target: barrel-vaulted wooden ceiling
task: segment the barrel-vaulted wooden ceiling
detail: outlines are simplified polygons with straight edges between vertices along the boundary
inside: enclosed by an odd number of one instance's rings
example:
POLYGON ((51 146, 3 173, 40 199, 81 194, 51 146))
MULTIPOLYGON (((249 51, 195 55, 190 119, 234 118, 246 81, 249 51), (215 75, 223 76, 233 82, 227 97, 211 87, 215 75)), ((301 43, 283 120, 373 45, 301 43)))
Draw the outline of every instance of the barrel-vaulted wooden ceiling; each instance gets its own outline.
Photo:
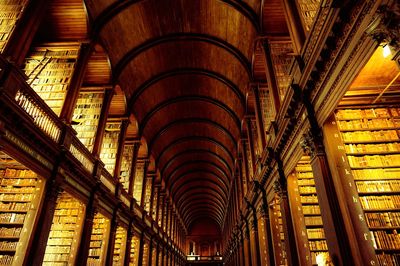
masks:
MULTIPOLYGON (((128 113, 134 115, 139 126, 138 134, 146 140, 148 155, 153 157, 165 185, 187 227, 198 218, 208 217, 222 226, 229 195, 230 185, 235 169, 235 161, 238 155, 237 145, 241 138, 241 121, 246 113, 246 99, 249 89, 249 84, 258 80, 265 80, 263 69, 263 54, 257 42, 262 35, 289 36, 282 7, 280 0, 126 0, 73 0, 65 2, 85 5, 89 20, 89 36, 96 39, 103 47, 110 61, 114 85, 118 84, 125 94, 128 113)), ((67 30, 69 36, 74 36, 74 28, 67 30)), ((76 36, 85 37, 85 32, 76 32, 76 36)), ((63 25, 64 29, 68 29, 68 25, 63 25)))

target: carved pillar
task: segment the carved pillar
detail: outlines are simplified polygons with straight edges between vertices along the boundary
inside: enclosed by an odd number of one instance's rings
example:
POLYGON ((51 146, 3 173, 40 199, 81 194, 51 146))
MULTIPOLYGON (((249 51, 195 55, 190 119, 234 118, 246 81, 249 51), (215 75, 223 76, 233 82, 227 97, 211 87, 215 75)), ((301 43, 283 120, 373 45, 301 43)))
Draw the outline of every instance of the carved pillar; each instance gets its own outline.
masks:
POLYGON ((276 191, 280 197, 280 202, 282 218, 283 226, 285 234, 286 232, 285 243, 288 264, 291 265, 299 265, 298 256, 295 238, 295 234, 293 226, 289 200, 288 201, 287 181, 284 173, 282 161, 278 155, 275 155, 275 159, 278 165, 278 171, 279 175, 277 180, 274 185, 276 191))
POLYGON ((107 121, 109 110, 114 93, 114 92, 113 88, 112 90, 110 89, 111 90, 106 90, 104 97, 103 103, 99 119, 99 123, 97 129, 92 153, 95 157, 99 157, 103 140, 103 139, 105 128, 107 121))
POLYGON ((257 190, 261 191, 262 195, 262 202, 259 211, 259 232, 260 254, 260 260, 262 265, 268 265, 273 266, 275 265, 274 256, 272 235, 268 208, 267 197, 265 189, 255 180, 255 186, 257 190))
POLYGON ((306 33, 301 20, 300 14, 297 8, 296 3, 294 0, 283 0, 282 2, 283 4, 284 10, 289 31, 293 44, 295 51, 296 54, 300 54, 302 48, 304 44, 306 37, 306 33))
POLYGON ((70 83, 67 90, 64 103, 60 114, 60 118, 64 120, 67 124, 71 124, 72 118, 76 103, 78 99, 79 93, 84 77, 89 59, 92 52, 94 45, 94 41, 89 43, 82 43, 79 51, 79 55, 77 61, 70 83))
POLYGON ((335 265, 344 265, 344 262, 354 265, 353 258, 351 251, 352 246, 349 240, 342 214, 339 203, 339 199, 335 189, 335 186, 332 175, 330 171, 323 141, 322 131, 318 124, 314 111, 314 107, 310 101, 307 94, 303 94, 303 102, 306 108, 310 125, 310 131, 303 137, 302 145, 305 150, 311 157, 311 164, 314 175, 316 189, 319 202, 324 211, 321 211, 326 238, 330 255, 335 265))
POLYGON ((250 240, 250 236, 249 225, 247 219, 242 215, 241 214, 241 219, 244 226, 244 235, 243 239, 244 249, 244 264, 247 266, 253 265, 252 264, 252 258, 250 240))
POLYGON ((135 174, 135 169, 138 156, 138 154, 140 147, 141 144, 139 140, 133 143, 133 153, 131 165, 131 169, 129 179, 129 186, 128 193, 131 197, 133 195, 133 191, 135 174))
POLYGON ((260 254, 258 230, 257 212, 254 206, 245 198, 247 206, 247 208, 251 213, 252 218, 251 221, 250 236, 252 264, 253 266, 257 266, 261 265, 260 260, 260 254))

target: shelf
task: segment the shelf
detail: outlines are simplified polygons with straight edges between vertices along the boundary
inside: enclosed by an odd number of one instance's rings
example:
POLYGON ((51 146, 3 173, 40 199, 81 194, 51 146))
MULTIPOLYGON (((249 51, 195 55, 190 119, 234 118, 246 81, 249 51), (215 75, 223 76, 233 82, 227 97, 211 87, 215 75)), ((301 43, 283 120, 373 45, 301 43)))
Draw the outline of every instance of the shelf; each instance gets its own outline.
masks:
POLYGON ((383 252, 392 253, 396 253, 400 254, 400 249, 375 249, 376 252, 383 252))
POLYGON ((377 140, 361 141, 343 141, 344 144, 374 144, 387 143, 400 142, 400 140, 398 139, 392 139, 388 140, 377 140))
POLYGON ((0 212, 4 212, 9 213, 9 212, 16 213, 26 213, 30 210, 0 210, 0 212))
POLYGON ((9 225, 22 226, 25 224, 23 223, 19 223, 5 222, 0 222, 0 225, 9 225))
POLYGON ((363 209, 365 213, 366 212, 399 212, 400 210, 400 208, 393 208, 391 209, 363 209))
POLYGON ((351 156, 356 156, 373 155, 395 155, 400 153, 400 151, 388 151, 386 152, 356 152, 354 153, 346 152, 346 155, 351 156))
POLYGON ((361 196, 370 195, 391 195, 400 194, 400 191, 388 191, 384 192, 359 192, 357 193, 361 196))
POLYGON ((299 202, 303 205, 314 205, 319 206, 319 203, 317 202, 299 202))
POLYGON ((323 224, 313 225, 307 225, 306 223, 306 228, 311 228, 309 229, 318 228, 322 228, 323 226, 323 224))
POLYGON ((310 248, 310 252, 328 252, 328 250, 326 249, 321 249, 311 250, 310 248))
POLYGON ((392 230, 396 230, 400 229, 400 224, 399 226, 391 227, 376 227, 372 226, 368 228, 371 230, 378 231, 378 230, 381 231, 392 230))
POLYGON ((360 167, 362 166, 356 167, 349 167, 353 170, 371 169, 381 169, 394 168, 398 168, 400 167, 399 165, 395 165, 393 166, 368 166, 360 167))
POLYGON ((317 241, 326 240, 326 238, 308 238, 309 241, 317 241))
POLYGON ((19 240, 20 236, 0 236, 0 239, 6 239, 19 240))
POLYGON ((348 132, 365 131, 375 131, 392 130, 400 130, 400 127, 383 127, 381 128, 367 128, 351 129, 340 129, 341 132, 348 132))

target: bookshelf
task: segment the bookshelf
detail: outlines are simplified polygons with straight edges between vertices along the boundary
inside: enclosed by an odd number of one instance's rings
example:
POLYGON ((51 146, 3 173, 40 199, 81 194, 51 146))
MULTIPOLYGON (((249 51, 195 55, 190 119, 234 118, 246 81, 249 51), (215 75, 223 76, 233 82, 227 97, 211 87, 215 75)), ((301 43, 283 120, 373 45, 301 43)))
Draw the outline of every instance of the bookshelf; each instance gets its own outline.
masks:
POLYGON ((310 256, 311 262, 308 257, 306 261, 310 261, 312 265, 317 265, 317 259, 323 258, 327 260, 329 256, 327 244, 321 215, 321 211, 317 196, 314 177, 311 166, 309 157, 304 155, 297 164, 293 173, 290 178, 294 188, 290 193, 294 197, 291 197, 291 202, 293 205, 292 212, 298 212, 293 214, 294 219, 298 221, 294 225, 301 228, 295 231, 298 234, 297 239, 303 239, 304 247, 306 248, 301 250, 301 252, 304 256, 310 256))
POLYGON ((2 1, 0 4, 0 52, 4 52, 3 51, 18 21, 23 13, 23 11, 27 4, 28 0, 9 0, 7 1, 2 1))
POLYGON ((159 187, 155 186, 153 188, 152 208, 151 212, 152 210, 151 216, 154 221, 157 221, 157 208, 159 193, 159 187))
POLYGON ((144 241, 143 244, 143 253, 142 264, 140 265, 145 266, 149 265, 148 264, 149 258, 150 253, 149 255, 150 250, 149 247, 149 243, 146 241, 144 241))
POLYGON ((400 108, 392 107, 378 107, 374 108, 342 109, 337 110, 335 116, 336 123, 341 136, 342 146, 346 155, 360 205, 364 215, 365 221, 372 239, 372 243, 380 265, 398 265, 400 257, 400 238, 399 231, 400 219, 400 140, 399 136, 400 124, 400 108))
POLYGON ((74 110, 72 121, 73 121, 72 126, 77 133, 77 137, 86 148, 92 153, 96 133, 99 120, 104 97, 104 90, 98 91, 85 91, 80 91, 78 98, 77 103, 74 110))
POLYGON ((119 136, 121 127, 121 121, 114 121, 112 122, 107 122, 106 124, 105 131, 103 139, 102 148, 100 153, 100 157, 101 161, 105 164, 105 169, 113 176, 116 161, 116 157, 117 153, 119 136))
POLYGON ((44 180, 34 172, 28 169, 4 153, 0 152, 0 242, 0 265, 23 265, 24 256, 30 239, 30 233, 32 232, 43 193, 44 184, 44 180))
POLYGON ((87 262, 87 265, 90 266, 105 265, 105 262, 107 253, 108 239, 110 228, 110 220, 100 213, 96 213, 96 214, 93 220, 92 234, 91 234, 89 250, 87 262))
POLYGON ((124 227, 120 226, 118 226, 116 231, 114 248, 113 255, 113 261, 112 265, 115 266, 123 266, 124 264, 125 252, 126 248, 127 236, 127 231, 124 227))
POLYGON ((144 201, 143 206, 144 204, 144 209, 150 216, 151 195, 152 189, 152 183, 153 177, 149 177, 145 178, 146 181, 145 186, 145 190, 144 201))
POLYGON ((143 161, 137 161, 136 163, 135 170, 135 174, 133 192, 133 196, 135 199, 138 205, 141 205, 142 191, 143 189, 144 173, 145 162, 143 161))
POLYGON ((66 192, 62 192, 57 199, 56 209, 54 215, 45 252, 43 263, 42 265, 56 266, 61 265, 74 265, 79 244, 85 212, 85 205, 66 192))
POLYGON ((139 266, 139 256, 140 240, 139 236, 135 235, 132 236, 130 252, 129 266, 139 266))
POLYGON ((122 184, 124 189, 127 191, 129 190, 129 179, 131 172, 133 156, 134 145, 132 144, 126 144, 125 143, 123 152, 122 157, 120 172, 120 181, 122 184))
POLYGON ((297 3, 300 15, 302 19, 303 25, 306 31, 308 32, 310 31, 315 17, 319 8, 320 4, 320 0, 297 0, 297 3))
POLYGON ((270 46, 271 58, 273 63, 275 76, 276 76, 276 80, 278 87, 280 100, 283 101, 286 94, 288 88, 291 82, 291 78, 289 74, 291 65, 294 58, 294 50, 293 45, 291 41, 283 41, 285 40, 280 41, 270 41, 269 46, 270 46))
POLYGON ((285 238, 284 234, 282 216, 280 208, 280 201, 276 195, 270 204, 271 229, 273 242, 273 246, 275 261, 276 265, 284 266, 288 265, 286 257, 285 238))
POLYGON ((68 88, 76 63, 79 51, 79 44, 73 44, 64 46, 53 44, 44 44, 44 45, 33 47, 25 60, 24 69, 25 73, 28 77, 27 82, 57 115, 60 114, 68 88))

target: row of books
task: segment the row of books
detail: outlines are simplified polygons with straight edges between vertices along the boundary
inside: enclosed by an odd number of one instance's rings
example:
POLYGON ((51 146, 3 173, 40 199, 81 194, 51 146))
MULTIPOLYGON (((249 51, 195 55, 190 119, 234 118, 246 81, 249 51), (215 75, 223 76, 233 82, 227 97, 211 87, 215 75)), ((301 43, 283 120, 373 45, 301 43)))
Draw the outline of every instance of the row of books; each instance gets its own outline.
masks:
POLYGON ((364 196, 360 197, 360 201, 362 206, 364 210, 375 209, 389 209, 400 208, 400 195, 395 195, 387 196, 389 195, 385 195, 383 196, 364 196))
POLYGON ((400 213, 398 212, 381 212, 377 213, 365 213, 366 221, 368 226, 371 227, 400 227, 400 213))
POLYGON ((1 178, 5 177, 10 178, 16 177, 21 178, 34 178, 37 176, 34 172, 30 170, 22 169, 7 168, 5 169, 0 169, 0 176, 1 178))
POLYGON ((342 134, 343 140, 346 142, 353 142, 374 141, 398 141, 398 135, 396 130, 381 130, 379 131, 365 131, 343 132, 342 134))
POLYGON ((365 109, 342 109, 337 111, 336 114, 336 118, 340 120, 347 119, 353 119, 374 118, 385 118, 393 116, 398 116, 400 112, 400 108, 369 108, 365 109))
POLYGON ((299 186, 299 192, 302 193, 316 193, 316 189, 315 186, 299 186))
POLYGON ((312 178, 308 178, 308 177, 306 178, 298 179, 297 182, 297 184, 300 186, 298 187, 305 186, 315 185, 314 179, 312 178))
POLYGON ((323 223, 322 221, 322 217, 320 216, 306 216, 308 217, 304 217, 305 222, 306 226, 312 226, 321 225, 321 227, 323 223))
POLYGON ((306 229, 307 231, 307 235, 309 239, 318 238, 325 238, 325 236, 323 228, 310 228, 306 229))
POLYGON ((324 240, 320 240, 316 241, 309 241, 310 250, 313 251, 324 250, 328 250, 327 242, 324 240))
POLYGON ((0 216, 0 223, 23 223, 25 219, 26 214, 12 213, 1 213, 0 216))
POLYGON ((22 194, 21 193, 19 194, 0 194, 0 201, 31 201, 33 199, 34 195, 30 193, 24 194, 26 193, 22 194))
POLYGON ((21 232, 22 228, 18 227, 7 228, 5 227, 0 227, 0 238, 3 237, 19 237, 21 232))
POLYGON ((320 215, 321 213, 320 209, 318 205, 312 206, 314 205, 305 205, 307 206, 302 206, 303 212, 303 214, 308 215, 318 215, 316 214, 320 215))
POLYGON ((400 265, 400 253, 396 254, 377 254, 377 256, 378 262, 380 266, 395 266, 400 265))
POLYGON ((356 156, 347 156, 351 167, 385 167, 389 166, 391 167, 396 166, 400 166, 400 154, 395 154, 393 155, 378 155, 356 156))
POLYGON ((391 142, 393 143, 389 143, 369 144, 346 144, 345 147, 347 153, 375 153, 396 152, 400 152, 400 143, 398 142, 391 142))
POLYGON ((355 180, 363 180, 365 179, 372 180, 392 179, 396 179, 400 178, 400 168, 380 168, 376 169, 356 169, 352 170, 352 174, 355 180))
POLYGON ((347 130, 368 129, 390 128, 392 128, 399 127, 400 125, 397 120, 389 118, 381 118, 377 119, 362 119, 358 120, 342 121, 338 121, 338 124, 341 130, 347 130))
POLYGON ((357 181, 356 184, 358 192, 362 193, 375 192, 399 192, 400 194, 400 180, 384 181, 377 180, 375 181, 357 181))
POLYGON ((397 230, 393 230, 391 234, 386 231, 373 231, 374 241, 378 249, 400 249, 400 234, 397 233, 397 230))
POLYGON ((118 225, 116 232, 114 247, 113 258, 113 265, 118 266, 123 266, 124 262, 124 258, 125 252, 127 233, 126 231, 123 227, 119 226, 118 225))
POLYGON ((33 178, 15 178, 11 179, 9 178, 5 178, 1 180, 0 185, 3 186, 32 186, 36 185, 37 179, 33 178))
POLYGON ((2 241, 0 241, 0 249, 5 250, 15 250, 17 246, 17 244, 18 242, 2 241))
POLYGON ((318 204, 318 199, 316 195, 312 195, 310 196, 301 196, 301 203, 313 203, 318 204))
POLYGON ((27 211, 29 208, 30 204, 28 203, 10 202, 8 203, 0 202, 0 211, 27 211))

